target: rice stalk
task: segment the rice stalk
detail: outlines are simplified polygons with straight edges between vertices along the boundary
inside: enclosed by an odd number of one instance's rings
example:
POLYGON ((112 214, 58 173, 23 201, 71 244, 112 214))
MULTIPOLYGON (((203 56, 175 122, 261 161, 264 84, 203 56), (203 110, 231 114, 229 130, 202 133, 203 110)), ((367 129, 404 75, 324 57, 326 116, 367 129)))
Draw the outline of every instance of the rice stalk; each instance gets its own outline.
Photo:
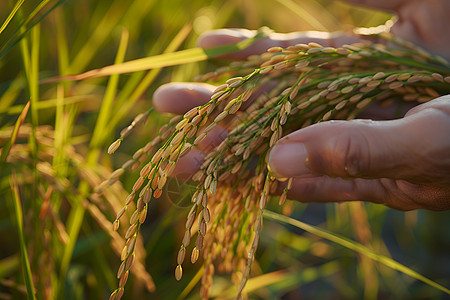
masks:
POLYGON ((207 49, 197 48, 182 50, 176 52, 163 54, 147 57, 112 65, 106 66, 98 69, 94 69, 83 73, 44 79, 40 83, 46 83, 57 82, 65 80, 82 80, 116 74, 128 73, 177 65, 196 62, 204 61, 209 58, 217 57, 226 54, 235 52, 246 48, 255 41, 268 35, 268 29, 262 27, 254 37, 242 41, 234 44, 219 46, 207 49))
POLYGON ((19 9, 22 5, 24 1, 25 0, 18 0, 15 4, 13 8, 11 10, 9 14, 4 22, 0 28, 0 35, 8 25, 9 23, 15 15, 19 9))
MULTIPOLYGON (((60 211, 61 199, 67 199, 70 204, 80 199, 81 193, 68 178, 67 174, 61 174, 61 164, 51 165, 57 161, 55 155, 63 155, 75 172, 77 176, 75 181, 85 181, 91 190, 100 184, 104 178, 110 177, 111 173, 106 167, 96 171, 87 165, 85 157, 79 153, 73 145, 57 146, 57 132, 53 131, 50 126, 37 126, 36 131, 36 141, 39 145, 37 154, 39 160, 35 168, 42 184, 37 187, 38 193, 36 197, 42 204, 38 206, 38 230, 43 233, 44 241, 40 235, 28 239, 30 254, 30 264, 34 266, 38 260, 39 268, 35 269, 33 275, 37 278, 36 289, 43 285, 43 292, 47 298, 53 298, 58 291, 48 280, 57 274, 55 260, 59 261, 54 252, 60 251, 57 246, 67 247, 70 242, 70 223, 66 224, 61 220, 60 211), (41 254, 36 246, 43 244, 45 251, 41 254), (61 198, 53 199, 60 192, 61 198)), ((120 198, 127 195, 118 184, 104 192, 102 200, 95 194, 91 194, 87 199, 83 198, 80 204, 111 238, 111 247, 117 257, 121 256, 124 240, 119 233, 112 230, 108 219, 120 210, 122 205, 120 198)), ((15 135, 20 142, 11 146, 6 161, 8 167, 13 166, 18 174, 17 183, 27 195, 34 181, 33 166, 33 156, 31 146, 22 142, 29 139, 32 133, 32 126, 28 124, 23 124, 15 135)), ((135 242, 138 252, 133 264, 133 268, 136 280, 149 291, 153 291, 155 287, 151 275, 147 272, 144 263, 145 249, 140 238, 135 242)), ((16 132, 14 128, 0 131, 0 143, 11 140, 12 132, 16 132)), ((24 201, 23 208, 23 214, 29 216, 31 212, 28 201, 24 201)), ((24 229, 27 234, 34 229, 26 226, 34 223, 25 222, 24 229)), ((0 150, 4 153, 8 152, 5 147, 0 150)), ((128 215, 122 218, 128 222, 128 215)))
POLYGON ((46 5, 50 0, 42 0, 27 17, 26 19, 19 23, 19 25, 13 33, 7 40, 0 48, 0 58, 2 57, 18 43, 22 41, 26 36, 27 33, 38 24, 50 13, 66 0, 59 0, 51 7, 46 11, 42 13, 33 22, 33 19, 37 14, 43 10, 46 5))
MULTIPOLYGON (((116 103, 114 109, 113 117, 110 124, 111 124, 110 128, 116 128, 119 121, 123 119, 127 112, 131 111, 130 110, 153 82, 160 73, 162 69, 160 68, 156 68, 149 71, 143 76, 142 80, 134 86, 132 92, 126 93, 128 89, 124 88, 122 92, 118 95, 116 103)), ((163 52, 164 53, 171 53, 177 50, 180 46, 185 40, 191 31, 191 26, 185 24, 167 46, 163 52)), ((133 78, 127 82, 127 86, 131 86, 134 82, 133 78)), ((140 79, 139 73, 134 73, 133 76, 136 75, 136 78, 140 79)))
MULTIPOLYGON (((110 117, 115 96, 118 84, 119 79, 119 75, 115 74, 115 75, 110 76, 108 83, 99 113, 96 121, 95 128, 94 133, 93 131, 90 147, 94 149, 90 154, 98 156, 99 148, 105 136, 104 130, 107 126, 110 117)), ((129 36, 129 32, 126 30, 122 30, 120 41, 116 56, 114 63, 117 64, 123 62, 125 56, 128 43, 129 36)))
POLYGON ((389 257, 379 254, 368 248, 360 244, 325 230, 279 214, 266 210, 263 215, 269 219, 274 220, 297 227, 301 229, 309 232, 357 252, 389 267, 423 282, 445 293, 450 295, 450 289, 449 289, 401 264, 389 257))
POLYGON ((6 161, 7 161, 8 155, 17 138, 20 129, 25 120, 26 117, 30 106, 30 100, 25 106, 22 111, 16 123, 12 132, 11 131, 11 136, 6 145, 1 149, 0 164, 0 174, 1 172, 6 161))
MULTIPOLYGON (((316 43, 299 44, 285 48, 273 47, 262 55, 249 57, 247 61, 233 63, 228 66, 198 77, 200 81, 224 81, 213 93, 208 103, 192 109, 182 116, 175 116, 161 128, 159 135, 133 154, 133 158, 116 171, 110 179, 99 186, 98 192, 102 192, 106 186, 116 181, 126 168, 140 169, 139 176, 122 208, 113 222, 113 230, 119 229, 120 220, 132 203, 137 203, 126 236, 126 242, 118 274, 119 286, 111 295, 111 299, 120 299, 124 290, 123 283, 126 279, 135 254, 135 241, 147 213, 149 202, 159 198, 179 159, 197 145, 219 124, 232 129, 224 141, 209 152, 199 170, 191 179, 198 184, 185 225, 185 233, 178 253, 175 277, 179 281, 184 273, 182 267, 187 255, 194 264, 202 257, 204 270, 200 292, 201 298, 208 299, 215 272, 231 273, 231 278, 237 287, 237 298, 241 297, 248 279, 262 228, 262 218, 267 202, 276 198, 282 206, 285 201, 293 179, 277 180, 272 176, 267 164, 269 151, 281 137, 297 129, 316 123, 333 119, 352 119, 373 101, 390 105, 407 101, 426 102, 450 91, 450 66, 441 59, 403 42, 402 48, 391 48, 369 40, 336 48, 323 46, 316 43), (266 93, 253 98, 251 103, 244 109, 240 108, 260 86, 264 86, 274 81, 277 85, 266 93), (280 198, 273 196, 281 184, 285 186, 280 198)), ((111 145, 110 150, 117 150, 118 141, 111 145)))
POLYGON ((19 240, 20 244, 21 260, 22 264, 23 274, 27 290, 27 299, 36 299, 34 285, 31 270, 30 263, 28 258, 27 247, 24 236, 23 227, 23 214, 21 200, 20 202, 19 190, 15 174, 13 172, 11 179, 11 188, 13 192, 14 196, 14 202, 15 218, 18 231, 19 240))

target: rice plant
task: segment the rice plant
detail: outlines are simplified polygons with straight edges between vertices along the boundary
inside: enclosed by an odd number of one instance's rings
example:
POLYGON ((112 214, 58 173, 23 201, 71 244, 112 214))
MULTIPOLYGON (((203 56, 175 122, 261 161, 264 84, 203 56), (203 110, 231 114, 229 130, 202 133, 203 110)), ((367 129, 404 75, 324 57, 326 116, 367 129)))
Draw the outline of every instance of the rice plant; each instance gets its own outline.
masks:
MULTIPOLYGON (((185 232, 177 258, 175 277, 180 280, 183 273, 182 264, 190 251, 190 262, 196 263, 202 253, 203 259, 203 269, 201 297, 208 299, 215 271, 231 273, 231 279, 238 286, 236 297, 240 298, 248 278, 261 233, 264 209, 269 201, 276 198, 280 206, 284 204, 293 179, 287 177, 281 197, 273 197, 281 183, 271 173, 268 164, 268 152, 284 135, 300 128, 331 119, 352 119, 372 102, 388 101, 389 106, 399 102, 412 101, 425 102, 450 92, 450 68, 447 62, 405 42, 396 41, 401 48, 389 48, 381 43, 373 43, 369 39, 365 42, 334 48, 314 43, 293 45, 286 48, 272 47, 263 55, 250 57, 246 60, 199 77, 203 81, 229 78, 213 92, 210 101, 203 105, 192 109, 183 116, 176 116, 160 129, 160 135, 135 152, 132 158, 113 174, 102 186, 113 183, 126 168, 140 169, 139 176, 113 224, 114 231, 119 228, 119 221, 132 201, 136 200, 136 208, 132 215, 125 237, 127 241, 121 256, 122 263, 117 274, 120 288, 113 292, 110 299, 120 299, 135 255, 134 245, 141 225, 145 221, 149 202, 159 198, 179 159, 202 141, 215 126, 226 122, 226 126, 232 129, 224 141, 207 155, 199 170, 191 179, 198 183, 192 202, 185 226, 185 232), (240 110, 243 105, 259 87, 267 86, 271 82, 277 83, 271 90, 255 98, 247 108, 240 110), (191 238, 195 238, 195 243, 191 249, 191 238)), ((146 117, 147 113, 137 116, 131 125, 122 131, 121 138, 111 145, 107 152, 114 153, 125 136, 146 117)))
POLYGON ((274 48, 239 63, 218 59, 222 54, 243 49, 269 32, 262 30, 256 37, 237 44, 205 50, 195 46, 200 35, 213 28, 238 27, 256 29, 266 25, 281 33, 302 30, 346 30, 345 26, 378 26, 393 17, 389 13, 362 9, 331 0, 193 1, 114 0, 110 1, 18 0, 0 2, 0 203, 0 299, 183 299, 247 297, 253 299, 313 297, 330 298, 440 298, 448 292, 448 212, 415 211, 404 213, 376 205, 357 203, 316 205, 293 202, 286 197, 291 179, 275 180, 267 166, 267 154, 277 140, 296 129, 326 120, 353 118, 373 101, 387 106, 411 101, 422 102, 448 92, 449 64, 404 41, 393 47, 385 45, 398 42, 390 37, 366 37, 368 42, 332 48, 313 43, 274 48), (158 115, 151 106, 152 94, 162 83, 194 80, 218 85, 209 102, 181 116, 158 115), (188 182, 170 176, 180 158, 198 145, 218 125, 232 130, 226 139, 209 153, 201 168, 188 182))

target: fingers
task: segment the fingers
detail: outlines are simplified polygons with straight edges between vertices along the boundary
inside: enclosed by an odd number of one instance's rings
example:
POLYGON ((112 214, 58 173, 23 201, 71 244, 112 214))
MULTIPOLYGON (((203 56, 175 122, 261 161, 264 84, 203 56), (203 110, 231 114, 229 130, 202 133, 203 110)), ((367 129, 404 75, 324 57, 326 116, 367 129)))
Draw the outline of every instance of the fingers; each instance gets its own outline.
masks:
POLYGON ((170 177, 175 177, 188 180, 199 170, 203 162, 204 162, 205 156, 221 143, 227 136, 229 131, 227 129, 218 125, 211 130, 205 138, 205 139, 200 142, 198 146, 193 148, 185 155, 180 158, 179 159, 173 172, 170 177))
POLYGON ((153 94, 153 107, 159 112, 164 113, 183 114, 185 113, 194 107, 202 105, 209 101, 213 90, 217 87, 203 83, 179 83, 175 82, 173 83, 169 83, 159 87, 153 94))
MULTIPOLYGON (((391 204, 389 200, 389 193, 380 180, 374 179, 359 179, 345 180, 341 178, 333 178, 326 176, 319 176, 310 178, 295 178, 292 183, 292 186, 288 193, 288 197, 293 200, 297 200, 301 202, 336 202, 359 201, 366 201, 381 204, 391 204)), ((396 209, 407 210, 420 208, 410 203, 402 203, 395 206, 396 209)))
POLYGON ((318 177, 302 178, 293 178, 292 186, 288 193, 289 198, 303 202, 335 202, 358 201, 364 200, 382 204, 382 199, 386 197, 386 192, 378 180, 371 180, 359 179, 345 180, 341 178, 333 178, 326 176, 316 176, 318 177))
POLYGON ((447 31, 450 25, 448 16, 450 12, 450 1, 442 0, 435 0, 433 1, 410 1, 401 7, 397 12, 399 18, 391 30, 394 35, 420 46, 434 54, 439 55, 447 59, 450 58, 448 47, 450 40, 450 36, 447 31), (432 19, 434 22, 422 22, 427 19, 432 19))
POLYGON ((450 150, 450 140, 448 134, 450 127, 450 121, 449 114, 438 106, 449 108, 450 101, 437 101, 435 106, 431 106, 423 110, 417 109, 402 119, 390 121, 374 121, 364 120, 342 121, 331 121, 313 125, 295 132, 280 140, 271 152, 269 162, 270 166, 274 173, 281 177, 294 177, 308 175, 327 175, 331 177, 352 178, 389 178, 409 180, 417 183, 450 184, 450 158, 448 154, 450 150))
POLYGON ((228 135, 229 131, 225 128, 219 125, 217 125, 210 131, 209 131, 205 138, 199 143, 198 148, 202 150, 207 153, 213 151, 228 135))
MULTIPOLYGON (((157 111, 162 113, 183 114, 185 113, 194 107, 202 105, 209 101, 213 91, 217 87, 212 85, 201 83, 192 83, 177 82, 161 85, 155 92, 153 96, 153 106, 157 111)), ((241 110, 245 110, 256 99, 263 94, 267 93, 272 89, 277 86, 278 83, 275 79, 265 84, 257 87, 256 87, 248 100, 241 106, 241 110)), ((232 99, 237 96, 238 92, 242 94, 243 90, 236 90, 229 98, 232 99)))
MULTIPOLYGON (((339 46, 344 44, 358 42, 357 38, 351 35, 322 32, 314 32, 296 32, 283 34, 281 33, 272 33, 267 37, 258 40, 245 49, 232 53, 221 56, 222 58, 238 60, 242 60, 253 54, 259 54, 263 53, 268 49, 275 46, 288 47, 286 46, 302 43, 316 42, 325 46, 339 46)), ((203 34, 199 39, 198 46, 204 48, 209 48, 224 45, 237 43, 254 36, 257 32, 244 29, 219 29, 203 34)))
POLYGON ((369 105, 362 111, 356 116, 360 119, 383 120, 390 120, 399 118, 404 116, 412 108, 418 105, 418 103, 411 101, 412 102, 399 103, 397 104, 391 103, 387 106, 382 103, 378 102, 374 102, 369 105))
POLYGON ((177 177, 183 179, 190 179, 198 171, 200 167, 203 162, 205 155, 200 149, 192 148, 189 153, 184 156, 178 159, 176 166, 170 177, 177 177))
POLYGON ((437 187, 435 186, 420 185, 412 184, 408 182, 404 181, 395 181, 396 195, 406 195, 406 197, 402 197, 401 199, 408 202, 412 202, 420 208, 423 208, 431 210, 441 211, 450 209, 450 186, 437 187))
POLYGON ((447 95, 440 97, 433 100, 414 107, 407 112, 405 116, 411 116, 419 114, 421 112, 429 110, 430 111, 435 110, 436 113, 439 112, 443 113, 445 115, 450 115, 450 95, 447 95))
POLYGON ((292 187, 288 193, 288 197, 293 200, 297 200, 301 202, 335 202, 358 201, 365 201, 380 204, 384 204, 392 208, 400 210, 424 209, 439 210, 450 209, 450 203, 448 199, 450 192, 449 188, 440 188, 425 186, 414 185, 407 182, 389 179, 358 179, 345 180, 341 178, 333 178, 326 176, 319 176, 310 178, 295 178, 292 183, 292 187))

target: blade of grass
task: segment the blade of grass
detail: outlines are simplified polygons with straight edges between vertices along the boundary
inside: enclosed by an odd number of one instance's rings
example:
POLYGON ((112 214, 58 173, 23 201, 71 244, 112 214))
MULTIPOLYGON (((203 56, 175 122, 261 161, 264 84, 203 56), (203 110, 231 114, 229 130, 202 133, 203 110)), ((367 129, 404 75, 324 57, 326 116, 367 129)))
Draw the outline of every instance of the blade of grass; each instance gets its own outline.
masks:
MULTIPOLYGON (((72 194, 69 196, 65 195, 71 205, 71 209, 66 223, 67 233, 69 237, 68 242, 60 250, 62 253, 62 257, 60 262, 59 277, 52 283, 55 299, 64 299, 67 272, 70 266, 73 250, 78 240, 78 236, 83 222, 85 209, 83 208, 82 201, 88 196, 88 187, 85 182, 81 182, 78 188, 78 193, 72 194)), ((64 114, 64 118, 57 130, 64 134, 64 143, 66 144, 72 135, 75 120, 78 113, 76 108, 72 107, 65 110, 68 114, 64 114)), ((61 198, 57 198, 53 203, 56 209, 61 205, 61 198)), ((64 153, 64 163, 68 166, 70 161, 66 160, 71 157, 64 153)), ((63 98, 63 92, 61 88, 59 90, 60 96, 58 97, 63 98)), ((64 151, 64 145, 61 150, 64 151)))
POLYGON ((80 74, 57 77, 42 80, 41 83, 48 83, 57 82, 63 80, 82 80, 92 78, 117 74, 129 73, 134 72, 183 64, 203 61, 209 58, 217 57, 228 53, 232 53, 244 49, 249 46, 258 39, 265 37, 267 33, 262 30, 253 37, 237 43, 209 48, 208 49, 196 48, 187 49, 172 53, 168 53, 129 61, 124 63, 111 65, 101 68, 88 71, 80 74))
MULTIPOLYGON (((36 131, 39 124, 37 105, 39 98, 39 63, 40 41, 40 24, 38 24, 31 30, 31 47, 29 55, 30 59, 29 65, 29 69, 27 69, 28 88, 30 96, 31 124, 31 134, 28 143, 30 147, 33 161, 32 164, 34 179, 32 186, 33 186, 32 195, 33 200, 38 193, 38 187, 40 180, 39 173, 37 169, 37 165, 39 160, 38 154, 39 146, 36 136, 36 131)), ((38 209, 38 202, 34 200, 33 204, 35 209, 38 209)))
MULTIPOLYGON (((58 52, 58 66, 60 75, 66 75, 71 73, 68 71, 69 63, 69 50, 68 43, 66 35, 65 30, 67 26, 65 18, 61 9, 57 9, 54 14, 56 21, 56 40, 58 52)), ((65 83, 65 89, 67 90, 68 86, 65 83)))
POLYGON ((37 127, 39 122, 38 115, 37 106, 39 99, 39 58, 40 36, 40 26, 38 25, 33 28, 32 33, 31 52, 30 59, 31 57, 30 64, 30 69, 28 70, 29 78, 29 85, 31 105, 31 113, 33 129, 37 127))
MULTIPOLYGON (((79 95, 81 96, 76 96, 68 97, 64 98, 62 102, 63 105, 67 105, 79 103, 88 101, 92 101, 97 99, 97 97, 93 95, 79 95)), ((58 99, 50 99, 48 100, 42 100, 37 103, 36 108, 38 110, 53 108, 57 107, 58 103, 58 99)), ((24 109, 25 105, 14 105, 7 109, 8 110, 2 111, 0 108, 0 115, 4 113, 8 114, 9 115, 13 115, 18 114, 24 109)))
POLYGON ((99 69, 91 70, 81 74, 52 78, 41 81, 41 83, 48 83, 57 82, 63 80, 81 80, 98 77, 107 76, 115 74, 119 74, 128 73, 152 69, 188 63, 203 61, 208 58, 202 48, 194 48, 171 53, 158 55, 126 62, 120 64, 107 66, 99 69))
POLYGON ((318 30, 325 31, 329 31, 323 24, 322 22, 313 15, 309 13, 297 3, 291 0, 275 0, 286 7, 296 14, 303 20, 308 23, 316 29, 318 30))
POLYGON ((181 300, 186 298, 188 295, 201 279, 203 275, 204 271, 204 267, 201 267, 191 280, 184 290, 183 290, 177 298, 177 300, 181 300))
POLYGON ((24 1, 25 0, 18 0, 14 6, 10 13, 0 28, 0 34, 1 34, 10 22, 17 12, 22 5, 24 1))
MULTIPOLYGON (((373 248, 372 246, 373 235, 368 220, 367 210, 363 202, 348 202, 346 204, 349 210, 352 224, 353 233, 357 241, 369 248, 373 248)), ((375 267, 376 267, 375 262, 366 256, 359 254, 358 255, 359 264, 361 272, 361 278, 364 283, 364 299, 370 300, 371 299, 377 299, 377 295, 379 288, 378 278, 375 267)))
POLYGON ((131 32, 135 32, 139 33, 141 30, 145 30, 140 23, 147 18, 151 13, 153 7, 159 3, 154 0, 147 0, 145 1, 132 1, 126 12, 123 13, 123 17, 121 20, 121 24, 131 32))
POLYGON ((16 270, 20 268, 20 258, 18 254, 14 254, 11 256, 7 257, 0 260, 0 278, 6 278, 10 276, 14 273, 16 272, 16 270))
POLYGON ((310 233, 338 244, 354 251, 362 254, 393 269, 419 280, 445 293, 450 295, 450 290, 426 277, 409 268, 386 256, 379 254, 372 250, 362 245, 351 240, 315 226, 310 225, 283 215, 267 210, 265 210, 263 216, 271 220, 280 222, 294 226, 310 233))
POLYGON ((33 283, 31 270, 29 262, 25 240, 23 230, 23 219, 22 208, 15 174, 13 173, 11 177, 11 186, 13 194, 14 200, 15 218, 17 225, 19 239, 20 245, 21 259, 22 269, 27 291, 27 299, 36 299, 35 294, 34 284, 33 283))
MULTIPOLYGON (((61 178, 66 175, 66 163, 65 158, 64 145, 66 141, 67 123, 67 115, 64 114, 64 93, 62 84, 58 84, 56 88, 56 97, 57 95, 56 104, 55 124, 54 139, 54 148, 56 153, 53 158, 52 165, 55 171, 55 175, 61 178)), ((58 203, 60 199, 53 199, 52 203, 58 203)), ((53 198, 58 198, 59 195, 52 194, 53 198)), ((55 206, 59 208, 59 205, 55 206)))
MULTIPOLYGON (((112 131, 122 119, 130 110, 135 104, 141 96, 154 81, 157 76, 160 72, 161 68, 149 70, 141 81, 129 96, 118 99, 114 111, 113 116, 109 127, 112 131)), ((178 49, 187 37, 191 31, 192 27, 189 25, 185 25, 177 34, 171 41, 163 53, 170 53, 178 49)))
POLYGON ((56 287, 54 292, 58 299, 64 299, 64 287, 66 283, 66 277, 69 267, 75 245, 77 241, 78 236, 84 216, 85 210, 81 203, 76 203, 82 201, 87 193, 87 183, 83 187, 83 182, 79 189, 82 194, 75 198, 73 202, 75 206, 71 209, 70 214, 68 218, 67 225, 69 238, 69 242, 65 246, 61 263, 60 271, 60 275, 58 279, 58 284, 56 287))
MULTIPOLYGON (((312 282, 324 277, 329 276, 339 271, 339 266, 336 261, 332 261, 317 267, 311 267, 300 270, 292 271, 294 270, 282 270, 260 275, 249 279, 244 290, 245 293, 250 293, 269 286, 273 287, 277 290, 284 289, 287 287, 297 286, 302 283, 304 284, 312 282)), ((233 294, 229 293, 231 297, 233 294)))
POLYGON ((43 0, 36 8, 28 17, 25 22, 22 23, 16 31, 4 44, 0 49, 0 58, 3 56, 12 48, 26 36, 27 32, 31 30, 34 26, 38 24, 51 12, 57 7, 62 4, 66 0, 60 0, 56 3, 33 22, 25 28, 22 27, 22 25, 26 25, 27 22, 31 21, 32 17, 35 15, 47 4, 48 0, 43 0), (21 34, 14 38, 19 32, 21 34))
MULTIPOLYGON (((18 97, 20 93, 23 88, 23 81, 21 77, 21 75, 19 75, 16 79, 12 80, 12 81, 9 86, 6 90, 0 97, 0 114, 5 112, 9 110, 11 105, 13 104, 18 97)), ((16 112, 16 114, 20 113, 23 109, 25 105, 20 105, 19 109, 16 112)))
POLYGON ((18 119, 19 120, 17 120, 9 141, 3 149, 0 158, 0 174, 2 174, 2 169, 6 161, 11 148, 14 144, 16 140, 20 127, 24 122, 30 107, 30 101, 28 101, 18 119))
MULTIPOLYGON (((80 35, 82 45, 68 67, 72 72, 77 73, 83 71, 89 64, 101 48, 102 44, 106 42, 112 35, 111 33, 120 25, 125 27, 131 32, 136 32, 141 22, 151 14, 151 10, 157 1, 153 0, 148 0, 146 1, 133 1, 130 3, 122 1, 115 1, 101 17, 91 16, 93 20, 99 19, 95 25, 91 35, 88 37, 86 42, 86 36, 80 35)), ((103 12, 107 9, 100 9, 99 12, 103 12)), ((93 15, 97 14, 94 10, 93 15)))
POLYGON ((128 10, 130 5, 127 1, 110 1, 113 2, 93 30, 91 35, 87 37, 87 39, 82 47, 77 52, 76 56, 71 61, 71 63, 68 69, 72 72, 78 73, 83 71, 86 67, 90 63, 101 46, 111 35, 113 31, 117 26, 124 12, 128 10))
MULTIPOLYGON (((337 261, 331 261, 320 266, 310 267, 299 270, 286 269, 260 275, 250 278, 247 283, 244 289, 245 293, 255 292, 264 288, 269 288, 273 291, 279 291, 297 286, 300 284, 304 284, 312 282, 320 278, 332 275, 339 271, 339 265, 337 261)), ((233 286, 224 291, 220 291, 220 295, 231 299, 236 294, 237 290, 235 286, 233 286)), ((262 292, 257 295, 264 298, 271 298, 262 292)), ((210 295, 214 297, 219 295, 210 295)))
MULTIPOLYGON (((31 13, 30 13, 25 21, 25 24, 28 24, 50 1, 51 0, 44 0, 42 1, 41 1, 31 13)), ((57 4, 59 4, 63 2, 64 0, 60 1, 58 1, 57 4)))
MULTIPOLYGON (((63 298, 64 288, 66 281, 67 271, 68 271, 74 250, 83 221, 85 212, 85 208, 82 204, 82 201, 89 192, 89 186, 86 181, 80 182, 79 189, 80 193, 72 204, 72 208, 68 220, 68 225, 69 241, 64 249, 63 258, 61 264, 60 275, 58 281, 58 285, 55 294, 63 298)), ((106 124, 108 115, 118 82, 118 76, 116 75, 110 78, 102 107, 100 108, 99 119, 102 114, 102 119, 97 121, 94 133, 98 131, 96 139, 99 139, 106 124)), ((92 145, 99 145, 99 142, 93 138, 91 140, 91 146, 86 162, 87 166, 93 167, 97 160, 98 156, 98 149, 92 148, 92 145)), ((116 62, 122 61, 125 55, 125 52, 128 41, 128 33, 124 30, 122 34, 121 40, 116 58, 116 62)))
POLYGON ((31 42, 31 49, 30 49, 27 38, 22 39, 20 44, 22 57, 25 73, 25 77, 30 98, 32 132, 28 142, 31 150, 34 166, 33 168, 36 182, 39 182, 38 171, 37 173, 36 164, 38 159, 37 154, 38 148, 36 138, 36 128, 38 125, 38 119, 37 108, 39 89, 39 55, 40 33, 39 27, 33 27, 32 35, 30 40, 31 42))
MULTIPOLYGON (((106 89, 105 93, 99 113, 97 118, 92 137, 90 145, 91 150, 90 155, 98 156, 98 148, 104 141, 107 136, 105 133, 106 128, 108 127, 107 124, 110 120, 111 112, 118 84, 119 78, 119 74, 113 74, 109 79, 106 89)), ((125 55, 128 43, 129 37, 129 32, 125 29, 123 29, 122 32, 116 57, 114 63, 117 64, 123 62, 125 55)))
MULTIPOLYGON (((114 116, 114 120, 122 121, 122 117, 118 118, 117 113, 123 114, 128 113, 129 107, 124 108, 124 105, 130 104, 134 105, 134 97, 137 95, 142 88, 147 89, 150 84, 155 80, 160 71, 159 69, 154 69, 147 72, 135 72, 128 76, 126 82, 120 90, 116 98, 112 115, 114 116)), ((155 53, 168 53, 176 51, 184 41, 191 30, 191 24, 185 24, 182 29, 178 32, 174 38, 170 38, 173 34, 172 31, 166 30, 161 33, 149 49, 146 56, 151 56, 155 53), (168 46, 164 46, 167 44, 167 40, 170 40, 168 46)), ((146 1, 144 7, 136 1, 130 8, 123 20, 130 31, 135 25, 136 19, 139 19, 142 13, 147 11, 152 7, 152 3, 150 1, 146 1), (135 15, 131 15, 132 13, 136 14, 137 11, 140 11, 135 15)), ((115 125, 111 125, 110 127, 112 130, 115 125)))

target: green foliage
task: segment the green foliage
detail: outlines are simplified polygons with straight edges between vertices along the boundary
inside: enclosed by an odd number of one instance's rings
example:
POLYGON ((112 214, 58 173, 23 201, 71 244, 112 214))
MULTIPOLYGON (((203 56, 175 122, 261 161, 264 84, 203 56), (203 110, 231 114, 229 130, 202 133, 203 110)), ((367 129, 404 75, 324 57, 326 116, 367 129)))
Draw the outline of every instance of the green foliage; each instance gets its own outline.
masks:
MULTIPOLYGON (((212 70, 203 60, 218 53, 207 53, 194 47, 198 36, 206 30, 224 27, 248 27, 254 30, 265 25, 282 32, 315 29, 340 30, 347 24, 365 26, 379 25, 391 16, 381 12, 372 13, 330 0, 288 1, 245 1, 167 0, 59 1, 55 0, 25 1, 0 1, 0 236, 4 241, 0 254, 0 296, 14 299, 105 299, 117 286, 116 273, 124 243, 125 232, 112 232, 112 224, 136 178, 134 174, 126 177, 122 184, 106 189, 102 198, 94 194, 94 188, 131 157, 127 154, 141 147, 169 117, 153 114, 113 159, 105 151, 135 115, 151 108, 151 93, 161 84, 175 80, 191 81, 194 76, 212 70), (63 77, 106 67, 110 69, 103 77, 63 77), (152 64, 128 69, 129 75, 119 70, 128 62, 139 60, 152 64), (179 53, 191 55, 180 60, 179 53)), ((285 218, 279 222, 265 222, 253 275, 247 286, 251 298, 296 297, 297 293, 314 297, 369 298, 438 298, 443 295, 440 290, 393 271, 391 265, 387 267, 322 241, 320 234, 307 234, 281 225, 284 221, 295 222, 285 218)), ((369 249, 358 250, 392 261, 390 257, 422 275, 433 280, 430 285, 449 287, 449 259, 448 212, 439 213, 426 211, 402 213, 371 204, 357 208, 347 205, 310 205, 287 202, 283 210, 290 210, 294 218, 321 225, 331 232, 354 239, 369 249), (362 243, 355 229, 361 225, 372 233, 370 242, 362 243), (362 211, 367 213, 362 225, 351 216, 362 211)), ((125 294, 126 299, 151 298, 159 299, 197 298, 202 270, 186 264, 182 281, 178 282, 172 277, 187 211, 182 202, 175 204, 162 197, 160 201, 151 203, 147 219, 136 242, 136 258, 125 294)), ((213 285, 212 296, 234 295, 233 286, 225 275, 213 285)), ((125 223, 132 215, 125 213, 125 223)))

